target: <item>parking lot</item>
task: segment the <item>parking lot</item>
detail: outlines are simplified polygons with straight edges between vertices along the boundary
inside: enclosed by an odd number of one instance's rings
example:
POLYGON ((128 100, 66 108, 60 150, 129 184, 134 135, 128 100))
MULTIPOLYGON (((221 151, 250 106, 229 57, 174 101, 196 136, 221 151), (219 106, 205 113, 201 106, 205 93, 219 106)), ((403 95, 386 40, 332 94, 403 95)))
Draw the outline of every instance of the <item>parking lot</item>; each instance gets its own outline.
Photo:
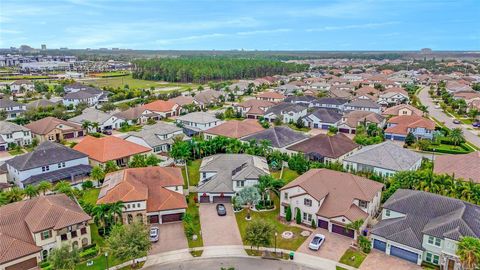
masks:
POLYGON ((153 244, 150 253, 153 254, 182 249, 188 248, 188 244, 187 239, 185 235, 183 226, 182 222, 177 222, 173 223, 169 223, 165 224, 153 225, 151 226, 157 226, 159 229, 159 241, 153 244))
POLYGON ((199 213, 200 211, 200 219, 204 246, 236 245, 243 245, 233 209, 232 205, 227 203, 224 204, 227 210, 227 216, 218 216, 216 209, 216 204, 203 203, 205 204, 200 204, 199 213))
POLYGON ((331 233, 324 229, 317 228, 307 239, 300 247, 297 251, 308 254, 325 258, 333 260, 338 261, 349 247, 352 242, 351 238, 334 233, 331 233), (309 243, 313 238, 315 234, 321 234, 325 235, 325 240, 324 242, 318 251, 314 251, 308 248, 309 243))

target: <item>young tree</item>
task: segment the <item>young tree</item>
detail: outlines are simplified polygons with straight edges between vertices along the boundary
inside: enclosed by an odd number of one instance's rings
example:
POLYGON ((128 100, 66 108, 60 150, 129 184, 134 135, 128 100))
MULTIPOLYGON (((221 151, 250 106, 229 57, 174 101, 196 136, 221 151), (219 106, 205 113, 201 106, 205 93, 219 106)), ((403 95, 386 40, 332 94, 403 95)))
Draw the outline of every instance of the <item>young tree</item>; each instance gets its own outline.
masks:
POLYGON ((288 205, 287 208, 286 217, 286 221, 289 222, 292 220, 292 210, 290 205, 288 205))
POLYGON ((333 134, 337 134, 338 132, 338 128, 334 126, 329 126, 329 130, 328 128, 329 133, 333 134))
POLYGON ((455 128, 451 130, 448 136, 454 145, 457 146, 461 143, 465 141, 462 129, 458 128, 455 128))
POLYGON ((306 172, 309 168, 309 163, 308 161, 303 154, 299 153, 300 154, 295 154, 291 156, 288 162, 288 164, 289 168, 295 171, 300 174, 302 174, 306 172))
POLYGON ((115 226, 112 230, 109 236, 106 241, 107 249, 111 252, 113 256, 123 261, 128 260, 133 260, 133 266, 136 267, 135 259, 141 257, 146 256, 151 247, 151 243, 149 237, 149 231, 147 226, 139 222, 135 222, 131 224, 115 226))
POLYGON ((65 244, 58 248, 53 249, 48 257, 48 261, 49 261, 53 269, 57 269, 74 270, 76 266, 80 261, 80 258, 78 249, 75 246, 71 251, 69 246, 65 244))
POLYGON ((414 133, 409 132, 406 137, 405 140, 405 144, 409 146, 410 146, 415 143, 415 139, 416 140, 414 135, 412 134, 414 133))
POLYGON ((297 224, 301 224, 302 222, 301 212, 299 208, 296 208, 296 222, 297 224))
POLYGON ((260 199, 260 195, 256 187, 251 186, 249 187, 243 188, 243 189, 239 191, 237 197, 236 195, 236 200, 238 204, 244 206, 247 210, 247 215, 246 217, 249 221, 250 217, 250 209, 251 205, 256 205, 257 203, 260 199))
POLYGON ((131 161, 129 162, 128 167, 133 168, 138 168, 145 167, 147 166, 145 157, 146 156, 137 154, 133 156, 131 161))
POLYGON ((42 193, 44 196, 46 192, 51 190, 52 188, 52 184, 50 182, 46 181, 41 181, 37 187, 39 192, 43 192, 42 193))
POLYGON ((160 160, 155 154, 151 154, 147 156, 146 161, 146 165, 149 166, 158 166, 159 162, 160 164, 160 160))
POLYGON ((461 238, 459 242, 456 254, 460 257, 460 260, 464 268, 470 270, 477 269, 480 265, 480 239, 478 238, 466 236, 461 238))
POLYGON ((246 232, 246 242, 250 244, 251 247, 256 246, 258 250, 261 245, 265 247, 270 245, 273 237, 274 229, 273 224, 262 219, 256 219, 247 225, 246 232))
POLYGON ((119 168, 114 161, 107 161, 105 164, 104 172, 106 173, 115 172, 113 171, 118 171, 119 169, 119 168))
POLYGON ((305 126, 304 122, 303 122, 302 118, 298 118, 295 124, 296 127, 300 129, 304 128, 305 126))
POLYGON ((347 230, 354 230, 357 237, 357 245, 359 241, 360 232, 360 229, 362 226, 364 222, 363 218, 362 219, 356 220, 346 225, 345 228, 347 230))

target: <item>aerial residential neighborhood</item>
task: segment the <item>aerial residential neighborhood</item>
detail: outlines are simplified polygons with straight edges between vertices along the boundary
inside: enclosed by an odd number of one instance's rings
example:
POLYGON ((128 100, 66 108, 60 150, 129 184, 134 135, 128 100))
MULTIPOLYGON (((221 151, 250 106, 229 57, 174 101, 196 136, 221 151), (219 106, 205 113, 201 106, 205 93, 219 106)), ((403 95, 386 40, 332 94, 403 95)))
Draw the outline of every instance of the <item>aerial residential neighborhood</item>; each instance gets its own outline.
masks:
POLYGON ((1 0, 0 8, 0 270, 116 270, 121 269, 264 270, 480 270, 480 58, 478 36, 480 10, 477 1, 290 1, 110 1, 47 1, 1 0))

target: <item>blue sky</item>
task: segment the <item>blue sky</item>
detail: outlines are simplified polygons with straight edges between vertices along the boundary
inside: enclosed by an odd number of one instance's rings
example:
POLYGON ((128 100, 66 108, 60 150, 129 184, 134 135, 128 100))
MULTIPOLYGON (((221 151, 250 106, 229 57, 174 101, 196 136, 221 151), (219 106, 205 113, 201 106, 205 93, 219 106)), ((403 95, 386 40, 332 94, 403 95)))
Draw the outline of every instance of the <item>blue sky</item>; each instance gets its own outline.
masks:
POLYGON ((262 1, 248 0, 200 0, 194 1, 152 0, 148 1, 124 0, 94 0, 46 1, 0 0, 0 48, 27 44, 37 48, 44 43, 50 48, 66 47, 71 48, 86 48, 115 47, 137 49, 178 49, 227 50, 231 49, 262 50, 416 50, 427 47, 437 50, 480 50, 480 0, 365 0, 361 1, 267 0, 262 1))

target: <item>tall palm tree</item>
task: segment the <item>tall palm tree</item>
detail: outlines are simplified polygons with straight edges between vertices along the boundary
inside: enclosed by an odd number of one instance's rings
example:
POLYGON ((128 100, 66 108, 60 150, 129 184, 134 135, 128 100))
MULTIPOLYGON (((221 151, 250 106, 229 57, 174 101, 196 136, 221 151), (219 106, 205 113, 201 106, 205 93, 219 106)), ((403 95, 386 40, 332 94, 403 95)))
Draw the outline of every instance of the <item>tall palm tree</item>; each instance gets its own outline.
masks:
POLYGON ((82 128, 85 129, 87 134, 89 133, 89 129, 90 129, 92 123, 90 121, 86 120, 82 123, 82 128))
POLYGON ((18 187, 14 187, 6 193, 6 198, 9 203, 20 201, 24 198, 24 191, 18 187))
POLYGON ((476 269, 480 264, 480 239, 478 238, 466 236, 459 241, 456 253, 458 255, 463 266, 467 270, 471 270, 476 269))
POLYGON ((464 137, 462 129, 458 128, 453 128, 455 129, 452 129, 448 137, 449 137, 455 146, 457 146, 462 142, 465 140, 464 137))
POLYGON ((32 185, 29 185, 25 187, 24 190, 25 195, 27 195, 30 199, 39 195, 39 191, 37 187, 32 185))
POLYGON ((94 132, 98 132, 99 124, 98 122, 93 122, 91 125, 91 127, 96 131, 94 132))
POLYGON ((123 210, 124 212, 125 207, 123 203, 121 202, 114 202, 116 203, 111 203, 109 206, 109 211, 110 213, 113 217, 114 223, 116 223, 118 222, 118 218, 121 217, 123 210))
POLYGON ((42 181, 38 184, 37 188, 40 193, 41 191, 44 196, 46 192, 50 190, 52 190, 52 184, 50 182, 46 181, 42 181))
POLYGON ((65 194, 70 197, 74 195, 73 193, 73 189, 70 184, 69 182, 65 181, 60 181, 55 185, 54 189, 56 192, 65 194))

